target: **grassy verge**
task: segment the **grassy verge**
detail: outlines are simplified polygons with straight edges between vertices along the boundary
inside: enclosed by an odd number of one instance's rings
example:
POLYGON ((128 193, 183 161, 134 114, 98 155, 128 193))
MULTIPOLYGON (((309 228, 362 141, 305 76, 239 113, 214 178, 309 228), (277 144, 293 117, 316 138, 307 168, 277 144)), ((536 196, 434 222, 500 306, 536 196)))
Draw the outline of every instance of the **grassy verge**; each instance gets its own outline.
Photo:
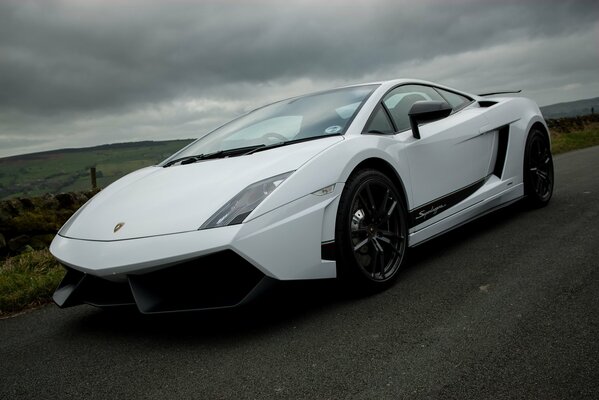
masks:
POLYGON ((57 263, 48 250, 41 250, 26 253, 6 259, 0 265, 0 317, 6 316, 24 309, 42 304, 50 301, 52 294, 64 275, 64 269, 57 263))
POLYGON ((557 129, 551 129, 552 149, 553 154, 558 154, 578 149, 599 145, 599 123, 595 122, 585 126, 583 129, 568 131, 561 131, 557 129))

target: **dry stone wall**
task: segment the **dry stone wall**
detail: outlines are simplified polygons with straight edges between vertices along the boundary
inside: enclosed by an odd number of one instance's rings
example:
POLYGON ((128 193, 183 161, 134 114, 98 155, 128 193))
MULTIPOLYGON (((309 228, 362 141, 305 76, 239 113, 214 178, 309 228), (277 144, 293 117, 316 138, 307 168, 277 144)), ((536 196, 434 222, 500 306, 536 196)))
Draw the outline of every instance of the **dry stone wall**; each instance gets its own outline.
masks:
POLYGON ((64 193, 55 195, 47 194, 41 197, 27 198, 22 198, 0 201, 0 256, 10 256, 34 249, 43 249, 48 247, 58 230, 78 208, 97 193, 97 191, 74 193, 64 193))

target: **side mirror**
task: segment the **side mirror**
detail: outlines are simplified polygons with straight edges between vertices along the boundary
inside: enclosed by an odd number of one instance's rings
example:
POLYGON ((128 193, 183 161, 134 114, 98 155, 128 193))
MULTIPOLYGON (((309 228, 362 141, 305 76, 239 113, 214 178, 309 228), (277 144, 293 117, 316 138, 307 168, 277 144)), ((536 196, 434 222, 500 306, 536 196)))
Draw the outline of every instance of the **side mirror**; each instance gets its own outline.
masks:
POLYGON ((414 138, 420 139, 420 134, 418 126, 421 123, 429 122, 445 118, 452 112, 452 107, 447 103, 443 101, 417 101, 412 106, 408 114, 409 115, 411 127, 414 138))

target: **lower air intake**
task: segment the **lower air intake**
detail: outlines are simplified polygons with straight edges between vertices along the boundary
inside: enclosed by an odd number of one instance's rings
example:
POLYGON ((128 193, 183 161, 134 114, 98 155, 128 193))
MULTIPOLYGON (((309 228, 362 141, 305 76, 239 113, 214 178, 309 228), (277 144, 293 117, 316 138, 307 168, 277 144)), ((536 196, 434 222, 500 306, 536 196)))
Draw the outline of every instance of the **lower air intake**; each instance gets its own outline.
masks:
POLYGON ((201 257, 145 274, 128 276, 128 281, 114 282, 87 274, 67 267, 67 274, 55 292, 53 298, 59 307, 69 307, 84 303, 101 307, 115 306, 136 304, 141 313, 161 313, 233 307, 248 302, 269 286, 273 281, 232 250, 228 250, 201 257))
POLYGON ((227 250, 202 257, 160 270, 142 275, 129 275, 129 282, 133 296, 140 311, 144 313, 156 313, 231 307, 247 301, 267 284, 270 280, 252 265, 233 251, 227 250))

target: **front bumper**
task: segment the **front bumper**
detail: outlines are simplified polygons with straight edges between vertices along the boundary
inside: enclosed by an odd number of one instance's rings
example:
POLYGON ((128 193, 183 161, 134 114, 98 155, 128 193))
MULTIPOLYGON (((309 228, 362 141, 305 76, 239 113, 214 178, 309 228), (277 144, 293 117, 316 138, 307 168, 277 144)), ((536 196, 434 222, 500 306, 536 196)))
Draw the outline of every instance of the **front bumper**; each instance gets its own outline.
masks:
POLYGON ((235 307, 249 302, 269 287, 275 281, 266 276, 234 252, 227 250, 181 263, 167 268, 140 275, 129 275, 126 282, 114 282, 68 268, 67 274, 53 296, 55 303, 61 307, 69 307, 84 303, 100 307, 135 305, 144 314, 213 309, 235 307))
POLYGON ((323 242, 334 240, 334 226, 341 184, 329 196, 308 195, 245 223, 226 227, 126 240, 108 241, 84 240, 57 236, 50 247, 51 252, 69 271, 55 295, 55 302, 62 307, 83 303, 104 306, 136 303, 141 312, 148 313, 226 307, 234 306, 244 302, 273 280, 322 279, 336 277, 335 260, 323 259, 321 248, 323 242), (238 277, 245 283, 237 285, 238 277))

